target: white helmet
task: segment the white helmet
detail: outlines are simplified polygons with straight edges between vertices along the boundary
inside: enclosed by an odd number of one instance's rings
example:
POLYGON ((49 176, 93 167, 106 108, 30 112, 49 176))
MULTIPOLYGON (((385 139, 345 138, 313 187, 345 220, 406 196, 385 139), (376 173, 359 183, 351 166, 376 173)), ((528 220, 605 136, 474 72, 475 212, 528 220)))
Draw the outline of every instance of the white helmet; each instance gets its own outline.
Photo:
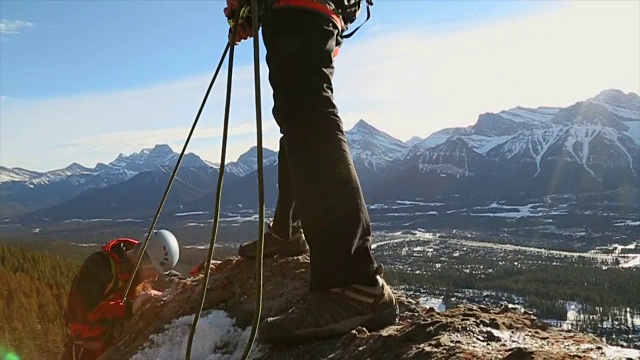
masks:
POLYGON ((157 271, 161 273, 165 273, 173 269, 177 263, 179 258, 179 246, 176 238, 169 230, 154 230, 148 242, 146 252, 157 271))

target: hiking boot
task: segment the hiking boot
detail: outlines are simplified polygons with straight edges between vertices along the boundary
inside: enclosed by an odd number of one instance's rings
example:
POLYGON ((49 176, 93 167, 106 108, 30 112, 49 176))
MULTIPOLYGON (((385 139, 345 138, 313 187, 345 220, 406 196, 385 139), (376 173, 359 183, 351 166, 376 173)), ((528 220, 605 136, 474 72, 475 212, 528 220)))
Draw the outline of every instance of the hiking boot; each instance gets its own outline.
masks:
MULTIPOLYGON (((303 233, 301 229, 297 229, 291 238, 287 240, 281 238, 269 231, 265 232, 264 237, 264 257, 272 257, 277 255, 281 256, 292 257, 310 253, 309 252, 309 248, 307 244, 303 233)), ((241 245, 238 252, 239 256, 246 258, 255 258, 257 251, 257 240, 247 243, 241 245)))
POLYGON ((265 319, 259 327, 259 340, 264 343, 293 344, 306 341, 337 337, 341 336, 360 326, 370 331, 377 331, 396 323, 399 312, 397 302, 391 290, 381 276, 381 271, 376 276, 377 286, 354 285, 322 291, 312 292, 304 304, 285 315, 278 317, 265 319))

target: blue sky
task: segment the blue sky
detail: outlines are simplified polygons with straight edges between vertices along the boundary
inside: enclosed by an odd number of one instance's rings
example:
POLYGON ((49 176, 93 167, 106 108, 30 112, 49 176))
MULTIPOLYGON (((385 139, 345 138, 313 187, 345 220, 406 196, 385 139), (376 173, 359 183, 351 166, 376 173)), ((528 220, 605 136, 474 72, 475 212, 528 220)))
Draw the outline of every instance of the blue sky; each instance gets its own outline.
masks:
MULTIPOLYGON (((361 118, 404 141, 414 135, 424 137, 442 128, 472 125, 480 113, 498 111, 517 106, 567 106, 609 88, 640 92, 640 4, 634 1, 611 2, 511 1, 427 1, 377 0, 373 8, 373 19, 353 38, 346 42, 337 61, 336 99, 347 128, 361 118)), ((127 154, 158 143, 167 143, 179 151, 225 41, 228 28, 222 13, 224 1, 0 1, 0 165, 44 171, 62 167, 76 161, 88 166, 113 160, 120 152, 127 154)), ((253 93, 250 43, 240 44, 235 73, 230 157, 234 159, 255 142, 253 123, 253 93)), ((212 161, 219 161, 224 77, 220 78, 190 150, 212 161)), ((266 124, 265 143, 275 150, 279 134, 270 114, 270 92, 263 60, 263 113, 266 124)))

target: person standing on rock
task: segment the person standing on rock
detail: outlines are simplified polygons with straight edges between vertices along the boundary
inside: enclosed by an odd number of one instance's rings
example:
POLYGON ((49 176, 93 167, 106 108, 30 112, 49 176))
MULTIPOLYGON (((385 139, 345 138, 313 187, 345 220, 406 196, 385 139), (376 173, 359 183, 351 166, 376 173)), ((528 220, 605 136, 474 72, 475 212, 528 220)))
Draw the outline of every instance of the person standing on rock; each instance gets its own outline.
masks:
MULTIPOLYGON (((371 230, 369 216, 351 157, 340 117, 333 99, 334 58, 342 41, 342 34, 357 15, 362 0, 268 0, 262 19, 262 32, 274 101, 273 114, 282 134, 280 150, 285 156, 289 174, 280 177, 290 179, 290 184, 279 184, 281 190, 292 192, 310 250, 310 293, 305 303, 285 315, 265 319, 260 326, 259 340, 268 343, 293 343, 343 335, 359 326, 375 331, 395 323, 398 315, 398 306, 394 295, 382 277, 383 267, 375 262, 371 252, 371 230)), ((238 26, 237 43, 252 36, 251 19, 246 17, 238 26)), ((226 17, 233 20, 234 12, 249 2, 242 0, 227 0, 226 17)))
POLYGON ((126 238, 117 238, 102 246, 101 251, 95 252, 86 259, 72 282, 65 314, 65 320, 69 336, 61 360, 95 360, 115 341, 113 330, 125 320, 139 311, 146 302, 152 298, 162 296, 161 292, 152 289, 146 281, 157 280, 163 274, 175 275, 172 269, 177 264, 179 256, 179 247, 175 236, 167 230, 154 230, 151 236, 133 285, 136 290, 130 293, 130 298, 123 302, 124 291, 129 281, 138 257, 139 241, 126 238))

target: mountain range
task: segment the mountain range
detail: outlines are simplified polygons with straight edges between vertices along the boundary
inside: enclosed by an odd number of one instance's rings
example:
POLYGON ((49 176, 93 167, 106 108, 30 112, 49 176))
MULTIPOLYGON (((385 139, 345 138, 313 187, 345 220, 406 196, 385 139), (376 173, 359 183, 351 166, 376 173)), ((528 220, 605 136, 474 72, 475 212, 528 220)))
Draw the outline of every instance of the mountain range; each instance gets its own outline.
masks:
MULTIPOLYGON (((491 201, 524 201, 552 196, 578 196, 582 194, 596 194, 635 211, 640 200, 640 97, 636 94, 613 90, 606 90, 593 97, 564 108, 542 107, 533 109, 520 107, 495 113, 481 114, 474 125, 463 128, 446 128, 425 138, 415 137, 405 142, 388 135, 362 120, 346 133, 354 163, 368 202, 379 202, 401 200, 455 200, 471 203, 491 201)), ((20 168, 0 167, 0 218, 9 218, 63 220, 77 218, 148 216, 153 214, 166 185, 178 155, 168 145, 158 145, 127 156, 122 154, 109 164, 99 164, 91 169, 75 163, 63 169, 42 173, 20 168)), ((213 192, 219 172, 217 166, 190 152, 185 156, 165 209, 180 211, 204 211, 210 209, 214 196, 213 192)), ((226 165, 223 206, 232 208, 255 206, 257 201, 256 176, 256 148, 251 148, 236 161, 226 165)), ((273 206, 277 197, 277 152, 264 149, 266 206, 273 206)))

